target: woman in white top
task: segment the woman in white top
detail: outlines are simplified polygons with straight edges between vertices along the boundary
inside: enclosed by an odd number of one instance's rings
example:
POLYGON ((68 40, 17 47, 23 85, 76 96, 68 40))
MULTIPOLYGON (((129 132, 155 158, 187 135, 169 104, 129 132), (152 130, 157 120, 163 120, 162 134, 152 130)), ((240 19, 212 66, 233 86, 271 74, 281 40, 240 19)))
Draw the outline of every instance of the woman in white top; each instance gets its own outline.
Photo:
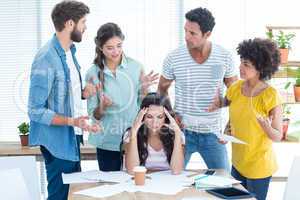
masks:
POLYGON ((179 174, 182 170, 184 166, 184 136, 174 117, 175 115, 172 109, 169 99, 165 96, 161 96, 156 93, 150 93, 142 100, 141 109, 132 127, 125 133, 123 138, 125 154, 125 164, 127 171, 131 174, 135 166, 143 165, 150 170, 164 170, 171 169, 173 174, 179 174))

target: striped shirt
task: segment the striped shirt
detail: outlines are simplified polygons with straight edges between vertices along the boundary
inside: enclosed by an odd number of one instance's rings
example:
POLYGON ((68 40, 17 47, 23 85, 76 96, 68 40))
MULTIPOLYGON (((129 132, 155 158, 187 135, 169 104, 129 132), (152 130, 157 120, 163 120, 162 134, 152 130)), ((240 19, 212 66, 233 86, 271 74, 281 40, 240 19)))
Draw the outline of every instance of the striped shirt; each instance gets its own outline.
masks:
POLYGON ((217 90, 219 87, 222 95, 223 93, 224 86, 223 82, 224 78, 232 77, 236 75, 236 71, 235 71, 232 57, 229 52, 219 45, 212 43, 212 47, 210 55, 204 63, 200 64, 195 61, 191 56, 186 46, 182 46, 168 54, 163 64, 163 69, 162 76, 167 79, 171 80, 175 80, 175 103, 174 108, 176 112, 182 116, 183 122, 188 130, 201 133, 216 133, 221 131, 221 111, 219 110, 209 113, 205 110, 212 104, 214 96, 217 94, 217 90))

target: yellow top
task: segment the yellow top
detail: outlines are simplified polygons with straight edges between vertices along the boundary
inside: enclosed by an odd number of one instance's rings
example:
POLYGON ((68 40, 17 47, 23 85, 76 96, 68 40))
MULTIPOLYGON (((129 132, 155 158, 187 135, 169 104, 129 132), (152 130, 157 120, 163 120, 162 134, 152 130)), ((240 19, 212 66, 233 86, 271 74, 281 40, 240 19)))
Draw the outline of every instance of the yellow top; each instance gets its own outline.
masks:
POLYGON ((244 177, 256 179, 257 178, 265 178, 271 176, 277 169, 277 164, 274 152, 272 146, 272 140, 268 138, 267 133, 265 133, 257 121, 256 116, 260 115, 264 117, 269 116, 269 112, 275 107, 281 104, 281 101, 276 89, 270 86, 264 90, 258 95, 252 98, 243 95, 241 90, 244 80, 238 81, 229 88, 226 95, 227 99, 231 102, 229 108, 230 121, 232 134, 239 139, 246 141, 247 145, 232 143, 232 164, 244 177))

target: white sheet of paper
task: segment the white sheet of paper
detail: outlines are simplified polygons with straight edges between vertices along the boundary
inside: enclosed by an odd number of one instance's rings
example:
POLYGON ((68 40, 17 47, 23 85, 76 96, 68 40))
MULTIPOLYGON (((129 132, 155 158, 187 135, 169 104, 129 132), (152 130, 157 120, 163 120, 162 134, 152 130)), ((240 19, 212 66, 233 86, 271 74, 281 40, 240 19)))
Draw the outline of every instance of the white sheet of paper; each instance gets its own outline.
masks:
POLYGON ((0 173, 0 189, 1 199, 14 200, 29 200, 33 199, 33 196, 30 196, 27 186, 25 184, 24 176, 19 168, 14 168, 16 169, 1 170, 0 173))
POLYGON ((160 179, 162 180, 154 179, 150 179, 152 180, 146 179, 145 185, 141 186, 136 186, 133 180, 128 182, 119 184, 125 191, 130 192, 137 192, 137 191, 141 192, 150 193, 154 193, 168 195, 174 195, 181 191, 185 188, 180 182, 177 182, 172 180, 168 180, 160 179), (166 186, 167 184, 167 188, 166 186))
POLYGON ((209 176, 205 175, 197 175, 199 176, 195 176, 194 179, 195 180, 200 183, 200 185, 202 184, 208 186, 215 186, 219 187, 232 186, 232 184, 237 184, 241 182, 237 180, 232 178, 220 176, 212 175, 209 176), (195 179, 200 178, 199 180, 197 180, 195 179), (201 177, 205 177, 203 178, 201 179, 201 177))
POLYGON ((229 142, 243 144, 247 144, 247 143, 233 136, 228 135, 224 134, 216 134, 219 139, 229 142))
POLYGON ((115 195, 124 191, 124 188, 120 187, 120 185, 118 184, 114 185, 105 185, 92 188, 83 190, 74 193, 77 194, 94 197, 95 198, 102 198, 111 196, 115 195))
POLYGON ((68 174, 62 174, 63 182, 63 183, 67 184, 76 183, 81 183, 100 182, 113 182, 118 183, 128 181, 132 176, 123 171, 105 172, 97 170, 91 170, 93 171, 79 172, 68 174))
MULTIPOLYGON (((98 198, 101 198, 114 195, 120 193, 124 191, 133 193, 138 191, 143 192, 156 193, 168 195, 172 195, 176 194, 181 191, 185 188, 186 182, 184 182, 190 179, 185 176, 195 173, 193 172, 184 172, 179 175, 172 175, 170 171, 162 171, 146 175, 152 178, 150 179, 146 179, 146 182, 144 186, 136 186, 131 178, 131 177, 125 181, 118 184, 112 185, 108 185, 100 186, 93 188, 77 192, 74 194, 78 194, 90 196, 98 198), (164 186, 168 185, 168 187, 164 186)), ((108 172, 117 178, 117 176, 122 176, 127 177, 124 174, 116 172, 108 172)), ((91 172, 89 175, 93 174, 91 172)))

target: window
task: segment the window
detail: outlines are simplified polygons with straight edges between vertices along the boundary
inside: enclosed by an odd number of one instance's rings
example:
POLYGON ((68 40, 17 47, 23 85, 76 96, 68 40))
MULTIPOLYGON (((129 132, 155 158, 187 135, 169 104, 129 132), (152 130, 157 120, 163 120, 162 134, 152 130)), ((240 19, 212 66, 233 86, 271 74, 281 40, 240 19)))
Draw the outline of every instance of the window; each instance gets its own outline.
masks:
MULTIPOLYGON (((18 140, 17 129, 17 125, 23 121, 28 121, 27 112, 27 103, 29 83, 29 79, 31 64, 38 49, 49 40, 54 32, 54 28, 51 19, 51 12, 54 5, 60 1, 56 0, 42 1, 31 0, 23 1, 11 0, 1 4, 0 9, 1 34, 0 41, 1 48, 0 71, 1 77, 0 81, 1 87, 0 107, 1 111, 0 122, 0 141, 8 140, 6 141, 18 140)), ((114 0, 90 0, 84 1, 90 8, 91 12, 88 16, 87 25, 88 28, 81 43, 77 44, 77 57, 82 68, 82 75, 84 76, 86 71, 91 65, 94 59, 95 51, 94 38, 99 27, 103 24, 109 22, 114 22, 118 24, 125 35, 124 50, 127 55, 140 61, 145 67, 146 71, 154 70, 160 72, 163 59, 170 50, 178 46, 181 40, 180 29, 179 16, 181 16, 181 1, 165 0, 153 0, 149 1, 133 0, 122 1, 114 0)))

